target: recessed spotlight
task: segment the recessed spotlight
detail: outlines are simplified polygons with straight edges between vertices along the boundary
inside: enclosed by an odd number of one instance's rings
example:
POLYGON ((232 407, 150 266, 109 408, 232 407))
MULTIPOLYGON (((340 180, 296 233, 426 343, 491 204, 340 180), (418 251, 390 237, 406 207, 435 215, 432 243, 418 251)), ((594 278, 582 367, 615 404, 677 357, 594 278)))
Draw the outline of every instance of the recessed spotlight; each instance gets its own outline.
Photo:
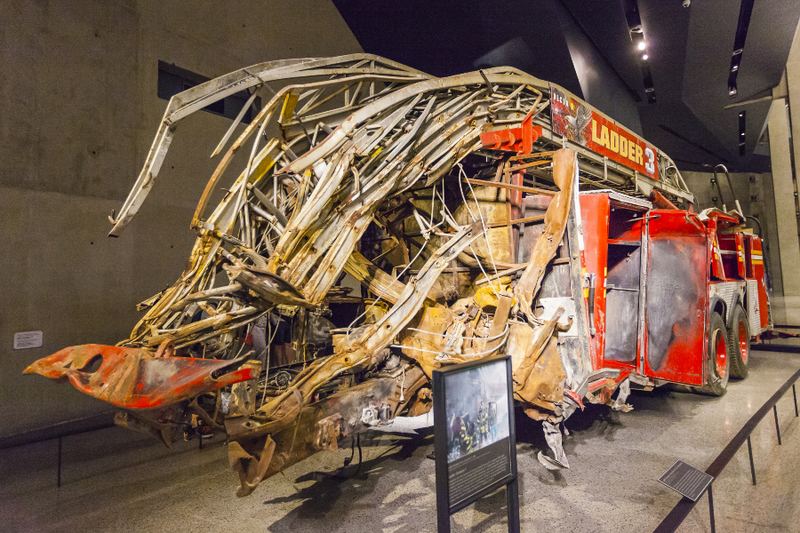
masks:
POLYGON ((646 47, 646 45, 644 41, 640 41, 638 44, 638 49, 644 51, 646 47))
POLYGON ((642 57, 643 60, 648 60, 649 58, 648 54, 643 54, 642 57))

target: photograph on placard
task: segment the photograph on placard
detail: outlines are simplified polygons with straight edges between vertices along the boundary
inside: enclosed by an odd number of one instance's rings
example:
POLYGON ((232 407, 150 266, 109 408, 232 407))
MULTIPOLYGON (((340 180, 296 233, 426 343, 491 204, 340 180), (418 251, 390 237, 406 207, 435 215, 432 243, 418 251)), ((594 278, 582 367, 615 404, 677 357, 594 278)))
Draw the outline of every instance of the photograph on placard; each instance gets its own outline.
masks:
POLYGON ((445 377, 447 390, 446 409, 448 424, 447 429, 448 463, 503 439, 509 436, 507 370, 505 360, 494 363, 450 374, 445 377))

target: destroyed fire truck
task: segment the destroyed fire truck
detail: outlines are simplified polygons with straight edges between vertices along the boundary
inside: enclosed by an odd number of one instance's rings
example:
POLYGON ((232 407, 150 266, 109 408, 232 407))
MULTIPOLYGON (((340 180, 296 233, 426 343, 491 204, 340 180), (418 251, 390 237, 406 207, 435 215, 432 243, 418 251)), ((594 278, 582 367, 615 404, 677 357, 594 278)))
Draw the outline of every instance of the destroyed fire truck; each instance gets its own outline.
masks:
POLYGON ((248 100, 211 157, 224 153, 200 200, 190 225, 198 235, 186 269, 173 285, 139 305, 146 314, 118 346, 88 345, 69 347, 34 363, 25 371, 68 380, 78 389, 117 407, 116 424, 149 432, 169 446, 193 422, 227 435, 229 459, 240 478, 239 496, 248 495, 263 480, 321 450, 334 449, 371 427, 390 423, 395 416, 424 414, 432 408, 431 372, 440 367, 507 354, 512 358, 515 399, 529 417, 541 421, 553 456, 539 454, 550 469, 569 466, 561 444, 561 423, 588 401, 627 411, 629 390, 680 382, 712 395, 724 394, 729 378, 746 377, 750 340, 768 328, 769 320, 761 239, 745 229, 741 211, 697 210, 694 199, 671 159, 648 142, 560 87, 506 66, 439 79, 375 55, 359 54, 332 58, 271 61, 245 68, 189 89, 171 98, 144 166, 120 213, 111 215, 112 237, 122 234, 153 186, 179 123, 191 114, 234 94, 248 100), (259 94, 266 103, 247 126, 240 122, 259 94), (240 172, 228 179, 225 172, 235 158, 240 172), (222 200, 209 212, 211 198, 221 190, 222 200), (250 339, 265 338, 262 350, 250 339))

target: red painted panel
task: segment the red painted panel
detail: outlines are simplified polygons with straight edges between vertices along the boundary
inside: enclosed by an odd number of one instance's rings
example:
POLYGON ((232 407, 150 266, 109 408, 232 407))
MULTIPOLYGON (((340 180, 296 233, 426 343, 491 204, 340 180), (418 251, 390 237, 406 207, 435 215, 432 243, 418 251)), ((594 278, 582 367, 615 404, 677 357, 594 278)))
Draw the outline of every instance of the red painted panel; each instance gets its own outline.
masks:
POLYGON ((153 356, 153 352, 144 349, 91 344, 69 347, 35 362, 26 369, 24 373, 37 373, 46 377, 59 380, 66 378, 80 391, 120 407, 136 409, 149 409, 168 405, 193 398, 203 393, 219 389, 231 384, 256 378, 258 368, 248 365, 242 365, 243 359, 224 360, 153 356), (92 363, 96 360, 100 363, 98 368, 92 369, 92 363))
MULTIPOLYGON (((607 247, 609 216, 609 198, 607 194, 583 194, 579 197, 585 246, 584 257, 584 266, 586 274, 595 274, 595 292, 594 315, 595 335, 590 340, 593 369, 603 368, 603 360, 605 336, 606 281, 607 247)), ((587 291, 584 291, 584 296, 589 306, 587 291)))
POLYGON ((745 238, 744 234, 740 232, 735 234, 736 240, 736 256, 737 260, 738 274, 741 279, 745 279, 747 269, 745 257, 745 238))
POLYGON ((703 381, 707 303, 707 286, 708 244, 705 230, 695 215, 673 210, 653 210, 648 215, 648 250, 646 282, 646 317, 645 350, 641 372, 650 377, 700 386, 703 381))
POLYGON ((720 254, 724 268, 726 278, 731 279, 745 279, 745 268, 743 236, 740 232, 733 234, 722 234, 718 235, 718 241, 720 249, 720 254))
POLYGON ((759 305, 760 317, 760 324, 762 328, 767 328, 769 319, 768 314, 768 296, 766 287, 766 283, 764 263, 764 253, 762 247, 762 240, 757 237, 750 237, 751 247, 751 257, 753 278, 757 280, 758 286, 759 305))

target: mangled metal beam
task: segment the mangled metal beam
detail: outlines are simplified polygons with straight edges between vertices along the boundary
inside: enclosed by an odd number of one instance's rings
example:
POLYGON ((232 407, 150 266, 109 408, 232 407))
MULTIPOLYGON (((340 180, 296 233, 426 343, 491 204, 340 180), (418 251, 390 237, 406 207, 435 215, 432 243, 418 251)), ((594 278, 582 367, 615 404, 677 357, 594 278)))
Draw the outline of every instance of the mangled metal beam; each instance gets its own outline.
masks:
MULTIPOLYGON (((179 121, 236 91, 250 90, 249 107, 265 89, 273 95, 232 143, 236 118, 211 155, 223 154, 200 199, 190 225, 198 234, 186 267, 173 285, 139 305, 145 313, 119 347, 88 345, 67 349, 35 363, 28 370, 56 379, 67 378, 79 389, 123 409, 118 423, 148 431, 166 443, 183 431, 180 420, 194 416, 207 431, 226 431, 231 465, 240 474, 240 495, 249 494, 264 480, 300 460, 395 416, 428 412, 431 405, 431 370, 500 354, 512 355, 515 397, 533 418, 557 425, 574 409, 571 399, 591 362, 586 351, 560 339, 571 323, 585 324, 579 264, 575 264, 577 188, 609 182, 591 170, 592 159, 571 142, 556 135, 546 114, 554 86, 507 66, 439 79, 374 55, 358 54, 333 58, 273 61, 242 69, 180 93, 170 100, 143 168, 113 224, 110 236, 118 236, 140 208, 159 173, 179 121), (572 305, 546 306, 548 315, 536 315, 541 293, 549 279, 572 305), (229 178, 220 203, 210 206, 234 160, 240 174, 229 178), (350 318, 333 310, 348 306, 350 318)), ((619 187, 636 188, 631 178, 615 174, 619 187)), ((566 466, 566 458, 556 442, 557 463, 566 466)))

